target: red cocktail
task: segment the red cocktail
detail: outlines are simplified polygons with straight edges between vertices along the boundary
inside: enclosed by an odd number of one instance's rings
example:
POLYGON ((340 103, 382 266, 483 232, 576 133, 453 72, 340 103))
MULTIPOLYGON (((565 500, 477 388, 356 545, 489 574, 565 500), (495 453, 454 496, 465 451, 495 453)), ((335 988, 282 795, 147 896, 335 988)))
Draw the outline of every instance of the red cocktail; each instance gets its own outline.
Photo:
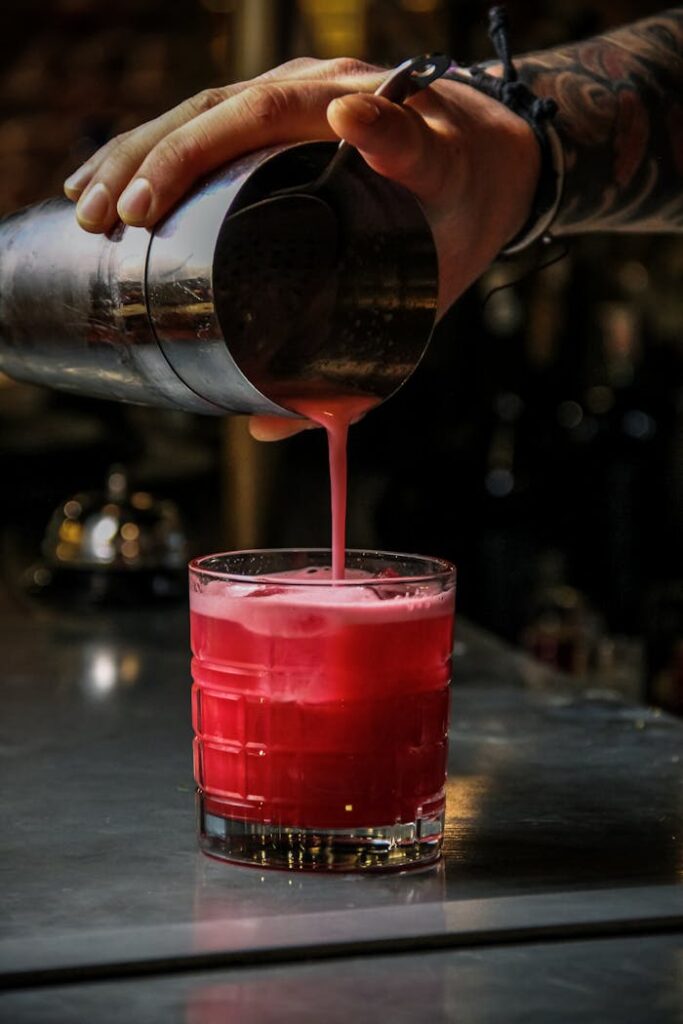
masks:
POLYGON ((349 869, 406 866, 435 859, 439 853, 443 824, 450 669, 454 600, 454 571, 448 563, 410 556, 348 552, 345 579, 332 581, 327 551, 271 551, 209 556, 191 564, 191 610, 195 776, 199 791, 201 847, 215 856, 269 866, 349 869))

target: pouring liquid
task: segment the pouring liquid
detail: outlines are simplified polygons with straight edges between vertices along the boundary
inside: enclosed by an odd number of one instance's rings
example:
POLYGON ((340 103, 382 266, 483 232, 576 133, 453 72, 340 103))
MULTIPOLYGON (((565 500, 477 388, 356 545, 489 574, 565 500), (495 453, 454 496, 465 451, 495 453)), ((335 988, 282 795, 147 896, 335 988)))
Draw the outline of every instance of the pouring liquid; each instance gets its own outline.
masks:
POLYGON ((377 399, 367 396, 328 398, 327 399, 311 398, 300 399, 290 405, 294 410, 325 429, 328 443, 331 499, 332 541, 332 578, 342 580, 345 575, 346 520, 347 498, 347 450, 348 432, 350 425, 371 408, 378 403, 377 399))
POLYGON ((393 593, 372 586, 373 575, 345 563, 348 426, 377 402, 368 396, 330 400, 308 396, 288 406, 326 430, 329 451, 332 515, 332 570, 324 565, 269 575, 265 585, 257 580, 212 581, 191 594, 191 612, 195 777, 200 791, 209 844, 209 829, 224 837, 231 829, 221 822, 249 823, 257 853, 234 851, 225 840, 216 840, 227 859, 254 861, 264 848, 257 843, 265 835, 278 866, 291 866, 286 829, 297 828, 299 845, 308 841, 301 830, 311 830, 312 860, 319 856, 320 833, 340 829, 352 849, 357 829, 402 830, 425 837, 425 859, 435 858, 443 824, 453 612, 453 589, 409 588, 393 593), (331 576, 338 586, 320 587, 331 576))

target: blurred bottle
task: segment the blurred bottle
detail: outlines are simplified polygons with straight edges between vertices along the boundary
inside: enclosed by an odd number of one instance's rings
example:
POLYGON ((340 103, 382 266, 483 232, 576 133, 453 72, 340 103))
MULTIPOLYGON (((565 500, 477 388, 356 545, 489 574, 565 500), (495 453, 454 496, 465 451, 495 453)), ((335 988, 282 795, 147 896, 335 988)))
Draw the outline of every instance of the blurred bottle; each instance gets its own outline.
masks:
POLYGON ((527 624, 522 632, 522 644, 536 659, 559 670, 574 675, 585 675, 597 665, 603 632, 602 621, 581 592, 566 582, 564 555, 556 550, 549 550, 541 557, 538 570, 538 583, 531 600, 527 624))
POLYGON ((645 697, 648 702, 675 714, 683 714, 683 582, 675 581, 658 587, 651 592, 644 614, 645 684, 645 697))

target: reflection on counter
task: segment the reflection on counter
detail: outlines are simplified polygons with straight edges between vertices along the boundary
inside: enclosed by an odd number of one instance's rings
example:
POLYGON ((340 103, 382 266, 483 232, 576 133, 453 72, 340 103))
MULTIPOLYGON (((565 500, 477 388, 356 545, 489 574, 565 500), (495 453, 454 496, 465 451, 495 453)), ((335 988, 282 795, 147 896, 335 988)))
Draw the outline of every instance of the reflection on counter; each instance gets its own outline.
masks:
POLYGON ((87 698, 98 701, 106 699, 118 688, 128 688, 134 686, 140 676, 142 665, 138 652, 134 649, 127 650, 119 645, 94 642, 83 644, 81 649, 82 667, 79 676, 82 689, 87 698))
POLYGON ((447 781, 446 798, 448 811, 443 842, 443 854, 449 861, 457 863, 460 858, 464 859, 462 848, 463 841, 476 829, 483 812, 483 801, 490 791, 492 777, 488 774, 461 775, 451 772, 447 781))
POLYGON ((275 912, 287 914, 300 914, 319 906, 326 889, 330 906, 347 908, 367 906, 369 900, 374 904, 410 905, 438 902, 446 897, 445 864, 444 860, 427 868, 368 876, 352 873, 321 879, 317 872, 291 874, 285 871, 260 872, 258 868, 222 863, 198 853, 195 866, 194 921, 201 926, 202 944, 212 948, 211 935, 215 935, 215 948, 222 948, 230 921, 239 918, 269 916, 275 912))
MULTIPOLYGON (((455 993, 448 999, 448 971, 411 971, 410 978, 401 981, 401 959, 389 965, 382 959, 379 979, 372 963, 349 980, 347 962, 321 968, 270 968, 266 977, 241 974, 241 978, 227 979, 219 982, 194 979, 185 987, 185 1024, 225 1024, 229 1020, 246 1024, 278 1024, 286 1020, 309 1024, 319 1020, 364 1022, 380 1018, 378 1007, 382 1007, 381 1019, 392 1020, 429 1021, 433 1024, 445 1024, 459 1018, 450 1015, 457 1005, 455 993), (410 1017, 402 1016, 407 1005, 411 1007, 410 1017), (362 1009, 371 1008, 371 1015, 365 1016, 362 1009)), ((476 1020, 470 1013, 467 1020, 476 1020)))

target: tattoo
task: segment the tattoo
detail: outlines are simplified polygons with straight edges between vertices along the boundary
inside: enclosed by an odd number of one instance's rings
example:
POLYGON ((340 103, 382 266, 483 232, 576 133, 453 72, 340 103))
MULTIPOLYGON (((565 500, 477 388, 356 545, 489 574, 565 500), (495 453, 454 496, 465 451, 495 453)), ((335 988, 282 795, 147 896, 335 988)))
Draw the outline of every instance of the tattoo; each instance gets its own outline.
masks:
POLYGON ((524 56, 515 61, 521 78, 537 95, 553 97, 560 108, 554 123, 565 149, 566 171, 563 195, 553 230, 559 234, 586 231, 683 231, 683 8, 678 8, 572 46, 524 56))

